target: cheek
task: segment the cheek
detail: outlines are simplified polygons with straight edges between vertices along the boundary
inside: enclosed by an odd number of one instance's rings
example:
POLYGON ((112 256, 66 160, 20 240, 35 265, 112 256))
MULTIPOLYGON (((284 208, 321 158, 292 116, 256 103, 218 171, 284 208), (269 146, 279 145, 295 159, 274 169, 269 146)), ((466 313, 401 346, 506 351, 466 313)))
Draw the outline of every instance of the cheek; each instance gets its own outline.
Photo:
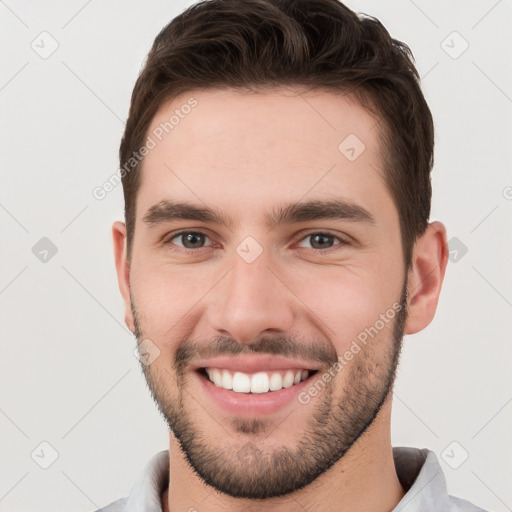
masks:
POLYGON ((382 274, 365 268, 353 266, 346 266, 337 268, 329 267, 308 272, 307 277, 299 281, 295 280, 296 285, 292 287, 307 307, 303 308, 308 316, 334 344, 336 349, 339 354, 347 350, 353 341, 357 339, 364 339, 367 329, 371 329, 378 322, 378 332, 387 332, 391 324, 391 320, 395 315, 394 304, 398 297, 395 293, 394 284, 382 278, 382 274), (382 326, 381 315, 386 315, 382 326))
POLYGON ((206 277, 204 272, 193 271, 170 265, 153 266, 146 265, 132 277, 132 287, 138 314, 145 334, 166 349, 165 344, 172 345, 175 341, 180 341, 186 331, 190 330, 190 319, 194 317, 194 313, 203 296, 212 287, 210 283, 212 276, 206 277))

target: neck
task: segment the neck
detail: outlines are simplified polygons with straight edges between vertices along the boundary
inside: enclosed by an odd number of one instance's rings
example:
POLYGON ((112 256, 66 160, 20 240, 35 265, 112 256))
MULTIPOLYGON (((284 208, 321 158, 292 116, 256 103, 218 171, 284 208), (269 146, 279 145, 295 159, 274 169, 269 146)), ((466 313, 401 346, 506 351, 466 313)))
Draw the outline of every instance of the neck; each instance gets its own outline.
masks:
MULTIPOLYGON (((396 474, 390 437, 390 423, 391 403, 387 401, 368 430, 352 447, 344 457, 307 487, 288 495, 270 499, 265 501, 265 511, 274 512, 291 512, 297 510, 297 502, 306 510, 318 510, 318 503, 322 503, 322 509, 338 512, 361 512, 369 510, 377 512, 391 512, 403 497, 405 493, 396 474)), ((199 510, 210 512, 243 512, 258 503, 251 500, 233 498, 214 490, 203 482, 188 464, 172 432, 170 438, 170 478, 169 487, 162 496, 163 512, 177 512, 181 510, 199 510)))

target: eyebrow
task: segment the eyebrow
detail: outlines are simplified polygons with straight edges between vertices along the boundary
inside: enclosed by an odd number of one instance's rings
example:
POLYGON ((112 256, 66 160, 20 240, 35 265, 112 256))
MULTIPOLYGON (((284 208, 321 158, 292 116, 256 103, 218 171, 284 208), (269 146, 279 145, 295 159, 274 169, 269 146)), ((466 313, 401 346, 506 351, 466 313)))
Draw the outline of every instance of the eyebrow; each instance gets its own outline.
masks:
MULTIPOLYGON (((277 225, 297 223, 318 220, 345 220, 372 224, 376 223, 375 219, 368 210, 357 204, 338 199, 327 201, 316 200, 305 202, 298 202, 275 208, 271 213, 266 214, 265 219, 268 228, 272 228, 277 225)), ((150 207, 146 212, 142 221, 149 226, 153 226, 176 220, 192 220, 200 222, 223 225, 231 229, 234 225, 230 219, 215 209, 205 206, 198 206, 183 202, 174 202, 166 199, 150 207)))

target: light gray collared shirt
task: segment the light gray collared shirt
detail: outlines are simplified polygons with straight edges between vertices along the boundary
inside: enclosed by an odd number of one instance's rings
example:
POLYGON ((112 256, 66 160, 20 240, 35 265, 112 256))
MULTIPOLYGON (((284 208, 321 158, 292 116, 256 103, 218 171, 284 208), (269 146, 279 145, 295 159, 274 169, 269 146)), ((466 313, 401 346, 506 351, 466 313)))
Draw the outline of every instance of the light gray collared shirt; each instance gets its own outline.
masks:
MULTIPOLYGON (((393 454, 397 475, 406 493, 402 499, 393 510, 393 512, 486 512, 485 510, 465 500, 448 495, 445 477, 435 453, 430 450, 405 447, 393 447, 393 454)), ((122 498, 94 512, 162 512, 161 503, 161 495, 167 486, 169 479, 169 450, 163 450, 152 457, 147 463, 135 482, 128 497, 122 498)))

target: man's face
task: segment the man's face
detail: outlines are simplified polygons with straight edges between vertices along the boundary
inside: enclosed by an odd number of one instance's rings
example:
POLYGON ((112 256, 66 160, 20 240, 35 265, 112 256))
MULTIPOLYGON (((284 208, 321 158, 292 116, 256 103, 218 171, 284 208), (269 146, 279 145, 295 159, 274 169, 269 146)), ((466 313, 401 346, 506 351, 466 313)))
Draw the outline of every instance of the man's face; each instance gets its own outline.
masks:
POLYGON ((205 482, 228 495, 255 499, 283 495, 307 485, 341 459, 367 428, 378 428, 379 412, 388 406, 405 321, 405 276, 397 209, 385 185, 376 122, 362 107, 342 96, 324 92, 301 94, 282 89, 258 94, 219 90, 186 93, 160 108, 147 133, 158 143, 146 156, 136 203, 136 222, 130 274, 131 321, 137 337, 156 358, 150 365, 141 364, 152 394, 190 464, 205 482), (220 389, 196 369, 215 357, 260 356, 284 357, 317 373, 300 383, 278 391, 250 394, 220 389), (164 201, 214 209, 226 222, 177 218, 153 207, 164 201), (176 109, 188 112, 160 142, 154 134, 161 124, 169 121, 176 109), (332 209, 319 213, 319 204, 336 201, 344 207, 332 209), (193 109, 180 109, 191 96, 198 102, 193 109), (285 209, 293 203, 311 203, 308 209, 285 209), (223 401, 233 399, 231 406, 219 404, 218 393, 223 401), (280 393, 289 397, 278 404, 276 398, 280 393), (254 407, 244 405, 248 398, 256 400, 254 407), (260 404, 265 400, 272 405, 265 410, 260 404), (308 392, 317 383, 317 392, 308 392))

